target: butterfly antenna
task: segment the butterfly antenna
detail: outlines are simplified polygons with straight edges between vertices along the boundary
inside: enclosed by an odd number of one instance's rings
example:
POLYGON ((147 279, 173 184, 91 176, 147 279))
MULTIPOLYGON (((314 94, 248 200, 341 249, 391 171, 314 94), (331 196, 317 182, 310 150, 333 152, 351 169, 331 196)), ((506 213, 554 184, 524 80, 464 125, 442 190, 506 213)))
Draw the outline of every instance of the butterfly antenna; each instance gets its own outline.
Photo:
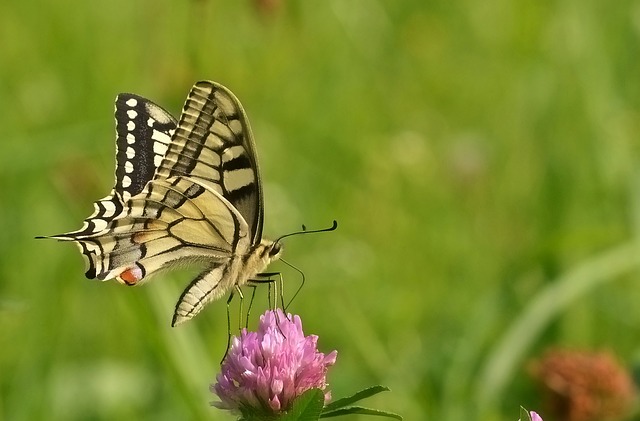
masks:
POLYGON ((275 240, 274 243, 277 243, 284 238, 296 235, 303 234, 307 234, 324 232, 328 232, 336 230, 338 226, 338 224, 336 220, 334 220, 332 226, 328 228, 313 230, 307 230, 305 225, 302 225, 302 230, 287 234, 283 235, 275 240))
POLYGON ((281 261, 299 273, 300 273, 302 279, 300 284, 298 288, 294 294, 283 309, 286 315, 286 312, 287 308, 288 308, 301 290, 305 283, 306 278, 304 272, 300 269, 292 264, 283 259, 279 259, 281 261))

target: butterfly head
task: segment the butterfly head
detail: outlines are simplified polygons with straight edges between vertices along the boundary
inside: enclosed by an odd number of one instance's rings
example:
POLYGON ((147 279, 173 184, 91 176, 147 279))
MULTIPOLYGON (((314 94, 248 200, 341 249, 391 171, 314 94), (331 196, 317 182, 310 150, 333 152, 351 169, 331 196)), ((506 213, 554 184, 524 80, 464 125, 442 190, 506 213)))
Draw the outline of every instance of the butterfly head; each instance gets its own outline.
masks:
POLYGON ((266 240, 262 240, 261 245, 264 247, 265 253, 268 257, 269 261, 278 260, 282 252, 283 248, 281 243, 277 241, 274 242, 266 240))

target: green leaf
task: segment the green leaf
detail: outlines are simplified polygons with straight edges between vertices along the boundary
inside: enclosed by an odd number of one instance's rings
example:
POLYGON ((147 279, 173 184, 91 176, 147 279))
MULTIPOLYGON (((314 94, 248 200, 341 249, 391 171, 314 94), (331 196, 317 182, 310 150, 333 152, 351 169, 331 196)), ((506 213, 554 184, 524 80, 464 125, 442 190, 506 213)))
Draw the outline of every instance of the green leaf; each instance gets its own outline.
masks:
POLYGON ((246 411, 248 412, 243 413, 241 418, 238 419, 238 421, 278 421, 278 416, 274 415, 266 415, 257 411, 250 412, 246 411))
POLYGON ((253 414, 249 415, 243 415, 240 419, 239 417, 238 421, 278 421, 278 420, 277 416, 272 416, 261 414, 253 414))
POLYGON ((345 415, 356 414, 378 416, 396 419, 397 420, 403 420, 402 416, 391 412, 379 410, 357 406, 347 407, 327 412, 323 412, 320 418, 326 418, 340 416, 345 415))
POLYGON ((390 389, 384 386, 378 385, 367 388, 355 393, 354 395, 336 400, 326 405, 323 412, 333 411, 340 408, 346 407, 356 402, 374 395, 385 391, 389 391, 390 389))
POLYGON ((290 410, 279 419, 279 421, 317 421, 321 414, 324 402, 324 393, 319 389, 310 389, 295 399, 290 410))
POLYGON ((520 406, 520 415, 519 420, 522 421, 531 421, 531 417, 529 411, 524 408, 525 407, 520 406))

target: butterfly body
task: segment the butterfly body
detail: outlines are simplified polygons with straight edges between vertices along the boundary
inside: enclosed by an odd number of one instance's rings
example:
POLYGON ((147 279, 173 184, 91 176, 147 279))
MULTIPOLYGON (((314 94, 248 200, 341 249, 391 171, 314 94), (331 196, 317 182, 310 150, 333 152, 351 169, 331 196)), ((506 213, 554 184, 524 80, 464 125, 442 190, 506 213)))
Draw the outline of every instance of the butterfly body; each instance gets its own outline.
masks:
POLYGON ((138 285, 160 271, 180 264, 197 263, 206 267, 187 287, 176 304, 172 325, 177 325, 195 316, 208 303, 255 277, 281 254, 280 244, 262 238, 263 206, 261 181, 253 139, 246 114, 236 97, 226 88, 214 82, 203 81, 195 84, 186 101, 179 121, 147 99, 133 94, 120 94, 116 100, 116 182, 111 194, 94 203, 94 213, 87 218, 80 230, 49 237, 77 244, 87 263, 86 277, 105 281, 112 279, 127 285, 138 285))
POLYGON ((245 253, 239 253, 232 256, 223 264, 215 264, 200 274, 183 293, 176 308, 172 323, 173 327, 191 318, 191 314, 199 312, 204 307, 204 303, 216 300, 224 295, 233 288, 242 286, 265 270, 270 263, 279 258, 281 251, 280 244, 263 239, 262 242, 245 253), (207 291, 205 300, 201 299, 201 291, 207 291))

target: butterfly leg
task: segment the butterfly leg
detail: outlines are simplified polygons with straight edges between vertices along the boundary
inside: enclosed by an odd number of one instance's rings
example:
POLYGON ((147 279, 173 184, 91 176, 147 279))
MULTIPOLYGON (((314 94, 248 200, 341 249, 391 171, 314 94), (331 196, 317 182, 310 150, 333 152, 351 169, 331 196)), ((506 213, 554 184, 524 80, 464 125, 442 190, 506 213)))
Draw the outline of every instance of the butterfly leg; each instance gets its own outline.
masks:
MULTIPOLYGON (((249 280, 249 283, 256 285, 261 284, 267 283, 268 285, 269 308, 273 311, 275 311, 277 307, 278 296, 279 297, 284 310, 283 283, 283 278, 281 272, 264 272, 256 275, 259 278, 249 280), (272 305, 271 296, 272 298, 271 289, 272 284, 274 288, 273 301, 273 307, 272 305), (280 294, 278 295, 278 287, 280 287, 280 294), (279 278, 276 280, 272 279, 275 276, 279 278)), ((285 336, 280 328, 279 319, 276 312, 276 324, 282 335, 285 336)), ((289 317, 286 314, 285 312, 285 317, 289 317)))
POLYGON ((277 299, 279 298, 284 312, 285 308, 283 289, 283 277, 281 272, 264 272, 256 275, 259 279, 250 280, 256 284, 263 283, 268 283, 270 288, 272 283, 274 286, 274 304, 275 305, 271 306, 271 295, 269 292, 269 306, 273 309, 277 308, 277 299), (278 277, 278 280, 271 279, 274 277, 278 277), (280 290, 280 294, 278 294, 278 287, 280 290))
POLYGON ((244 309, 244 296, 242 292, 240 287, 236 285, 234 288, 238 295, 240 301, 239 303, 238 324, 238 331, 241 332, 242 328, 242 317, 244 312, 243 307, 244 309))
POLYGON ((227 355, 228 355, 229 349, 231 345, 231 332, 230 309, 230 303, 232 302, 234 295, 235 291, 232 290, 226 303, 227 311, 227 321, 228 333, 227 344, 225 350, 225 352, 220 362, 221 366, 224 361, 227 355))
POLYGON ((268 308, 273 311, 274 307, 272 304, 272 295, 271 290, 272 284, 276 281, 267 276, 262 277, 261 274, 255 275, 265 279, 250 279, 247 281, 247 285, 256 288, 260 285, 267 284, 268 290, 268 308))
POLYGON ((248 324, 250 313, 252 309, 253 304, 257 288, 257 285, 256 285, 249 283, 248 286, 252 289, 252 293, 248 308, 247 310, 245 322, 245 328, 249 329, 248 328, 248 324))
MULTIPOLYGON (((227 311, 227 328, 228 333, 227 338, 227 343, 225 352, 220 362, 221 365, 228 354, 231 344, 231 330, 230 309, 230 305, 236 293, 239 297, 240 302, 239 304, 238 327, 238 331, 242 331, 242 320, 243 310, 244 296, 242 292, 240 287, 236 285, 230 294, 228 298, 226 303, 227 311)), ((251 298, 250 307, 252 303, 255 293, 255 287, 251 298)), ((248 325, 248 316, 246 322, 248 325)))

